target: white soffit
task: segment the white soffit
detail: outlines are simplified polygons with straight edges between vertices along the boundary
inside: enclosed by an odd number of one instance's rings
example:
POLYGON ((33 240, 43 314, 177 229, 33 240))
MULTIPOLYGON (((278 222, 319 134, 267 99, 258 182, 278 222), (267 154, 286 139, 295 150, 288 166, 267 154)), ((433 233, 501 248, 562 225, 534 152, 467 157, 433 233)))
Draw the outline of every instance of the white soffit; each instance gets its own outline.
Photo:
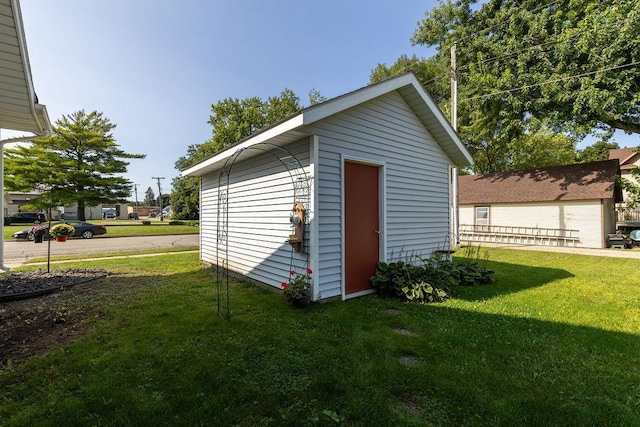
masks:
POLYGON ((41 135, 51 131, 51 126, 46 107, 37 103, 37 99, 34 91, 20 7, 19 0, 0 0, 0 128, 31 133, 41 135))

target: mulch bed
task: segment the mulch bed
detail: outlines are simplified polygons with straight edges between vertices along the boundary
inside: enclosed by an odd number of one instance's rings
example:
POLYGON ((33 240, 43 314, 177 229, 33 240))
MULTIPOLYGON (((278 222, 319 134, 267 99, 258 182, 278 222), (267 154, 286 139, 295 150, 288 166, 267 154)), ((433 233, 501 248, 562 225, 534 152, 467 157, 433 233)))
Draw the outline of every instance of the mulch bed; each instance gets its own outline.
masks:
POLYGON ((11 301, 44 295, 64 288, 70 286, 107 276, 109 272, 99 269, 65 269, 46 272, 41 271, 10 273, 0 275, 0 302, 11 301))
POLYGON ((113 280, 113 276, 107 270, 89 269, 60 269, 62 270, 24 272, 0 274, 0 371, 15 368, 33 356, 46 354, 53 348, 76 340, 88 331, 93 320, 101 318, 104 313, 103 307, 105 302, 125 295, 121 280, 113 280))

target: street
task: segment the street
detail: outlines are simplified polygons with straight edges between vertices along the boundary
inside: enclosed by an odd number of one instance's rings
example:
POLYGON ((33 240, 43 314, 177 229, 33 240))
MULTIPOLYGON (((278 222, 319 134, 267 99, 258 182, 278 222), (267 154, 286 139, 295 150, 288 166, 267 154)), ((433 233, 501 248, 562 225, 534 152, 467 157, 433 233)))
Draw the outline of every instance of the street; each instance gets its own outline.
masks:
MULTIPOLYGON (((51 256, 75 254, 86 254, 89 259, 91 253, 112 252, 120 252, 136 250, 164 248, 179 246, 191 246, 199 244, 199 234, 194 234, 181 235, 142 236, 138 237, 95 237, 91 239, 70 239, 64 243, 51 241, 51 256)), ((29 259, 37 257, 46 257, 49 245, 46 240, 41 244, 36 244, 30 241, 16 241, 4 241, 4 265, 8 267, 14 267, 29 259)))

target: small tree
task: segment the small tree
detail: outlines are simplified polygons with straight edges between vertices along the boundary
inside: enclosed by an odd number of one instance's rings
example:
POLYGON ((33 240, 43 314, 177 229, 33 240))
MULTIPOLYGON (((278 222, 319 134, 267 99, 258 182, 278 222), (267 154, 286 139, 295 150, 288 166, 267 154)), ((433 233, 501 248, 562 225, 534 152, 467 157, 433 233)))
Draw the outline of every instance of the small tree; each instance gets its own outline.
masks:
POLYGON ((6 149, 6 188, 15 191, 31 191, 35 189, 43 190, 44 194, 32 202, 39 204, 38 199, 44 198, 64 204, 76 202, 78 207, 78 218, 85 221, 85 207, 98 205, 102 203, 124 202, 131 191, 131 182, 119 175, 126 173, 129 163, 122 159, 143 159, 145 155, 126 153, 120 149, 111 132, 116 126, 96 110, 88 114, 81 110, 57 120, 52 136, 34 141, 30 144, 6 149))
POLYGON ((146 206, 155 206, 157 203, 157 199, 153 190, 150 186, 148 188, 145 193, 145 197, 143 201, 143 205, 146 206))

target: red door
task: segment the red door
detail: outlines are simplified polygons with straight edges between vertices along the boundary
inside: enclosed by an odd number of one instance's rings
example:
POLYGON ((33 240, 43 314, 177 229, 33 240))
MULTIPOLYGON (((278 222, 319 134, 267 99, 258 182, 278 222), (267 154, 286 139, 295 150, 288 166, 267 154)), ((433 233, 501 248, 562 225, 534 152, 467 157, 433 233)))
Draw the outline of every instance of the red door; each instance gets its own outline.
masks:
POLYGON ((377 262, 379 261, 379 167, 357 163, 345 162, 344 168, 345 212, 345 294, 351 294, 371 289, 370 277, 375 274, 377 262))

